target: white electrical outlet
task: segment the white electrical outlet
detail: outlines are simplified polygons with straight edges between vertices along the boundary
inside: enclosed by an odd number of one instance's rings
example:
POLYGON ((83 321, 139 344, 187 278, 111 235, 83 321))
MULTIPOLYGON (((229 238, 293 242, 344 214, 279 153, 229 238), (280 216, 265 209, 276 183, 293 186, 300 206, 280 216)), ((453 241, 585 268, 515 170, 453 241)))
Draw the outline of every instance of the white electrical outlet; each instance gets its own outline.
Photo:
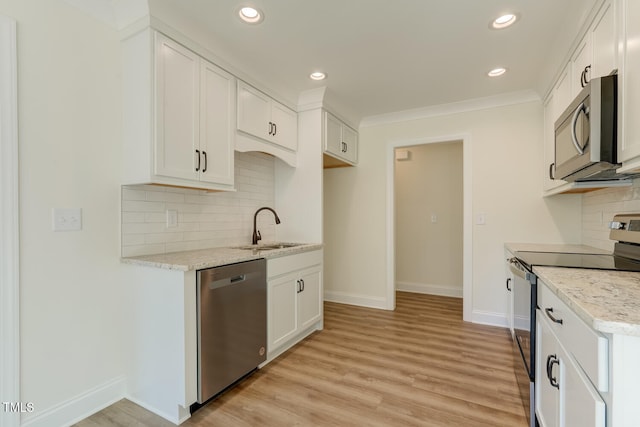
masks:
POLYGON ((486 223, 486 214, 484 213, 478 213, 476 219, 476 224, 479 225, 485 225, 486 223))
POLYGON ((437 214, 433 213, 432 215, 431 213, 431 223, 437 223, 437 214))
POLYGON ((176 210, 171 210, 171 209, 166 211, 166 224, 167 228, 174 228, 178 226, 178 211, 176 210))
POLYGON ((53 224, 52 225, 53 231, 78 231, 82 229, 82 208, 70 208, 66 209, 58 208, 53 208, 52 213, 53 224))

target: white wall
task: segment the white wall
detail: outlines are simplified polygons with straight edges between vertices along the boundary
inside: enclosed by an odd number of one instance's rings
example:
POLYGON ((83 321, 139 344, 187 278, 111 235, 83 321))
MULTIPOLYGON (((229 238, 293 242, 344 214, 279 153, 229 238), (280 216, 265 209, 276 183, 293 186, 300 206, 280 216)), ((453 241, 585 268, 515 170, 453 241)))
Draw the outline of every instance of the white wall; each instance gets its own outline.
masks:
MULTIPOLYGON (((122 190, 122 256, 133 256, 217 247, 251 244, 253 229, 253 220, 256 210, 264 206, 275 208, 275 158, 269 155, 255 152, 243 153, 235 152, 235 183, 236 191, 224 192, 209 192, 201 190, 144 185, 134 186, 124 186, 122 190), (169 209, 178 211, 178 227, 167 228, 166 212, 169 209)), ((291 227, 287 217, 280 216, 281 212, 276 210, 282 221, 281 225, 276 226, 273 214, 267 211, 259 212, 256 223, 262 237, 262 242, 274 241, 282 228, 291 227)))
POLYGON ((463 153, 462 141, 425 144, 395 149, 410 152, 409 160, 396 160, 394 181, 395 191, 395 233, 396 289, 410 291, 462 297, 463 269, 463 153))
POLYGON ((25 425, 62 425, 96 405, 91 399, 99 395, 97 406, 123 393, 123 323, 121 309, 126 293, 126 285, 120 279, 119 213, 120 209, 120 44, 115 31, 58 0, 2 0, 0 4, 0 13, 16 19, 18 32, 18 84, 20 180, 21 400, 33 403, 35 412, 22 414, 25 425), (78 232, 52 232, 51 210, 55 207, 78 207, 83 209, 83 230, 78 232))
POLYGON ((388 264, 386 254, 387 241, 386 234, 386 165, 387 145, 395 141, 439 138, 448 135, 469 134, 473 160, 464 168, 471 168, 473 214, 486 213, 486 225, 473 225, 472 240, 473 269, 472 274, 472 310, 475 321, 504 324, 507 310, 507 297, 504 287, 503 243, 508 241, 574 243, 581 243, 580 196, 572 195, 542 199, 542 105, 538 101, 481 110, 364 127, 360 128, 359 163, 357 167, 325 171, 325 253, 331 255, 325 257, 325 288, 329 294, 352 300, 384 305, 388 264))

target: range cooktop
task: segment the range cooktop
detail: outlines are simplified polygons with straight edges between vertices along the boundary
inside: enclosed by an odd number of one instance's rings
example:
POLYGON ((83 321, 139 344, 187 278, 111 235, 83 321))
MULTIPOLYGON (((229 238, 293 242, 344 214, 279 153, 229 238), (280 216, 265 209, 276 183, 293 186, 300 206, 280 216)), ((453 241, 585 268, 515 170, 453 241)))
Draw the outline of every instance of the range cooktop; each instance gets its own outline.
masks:
POLYGON ((629 258, 613 255, 593 254, 571 253, 533 252, 518 251, 514 254, 524 265, 530 272, 533 266, 549 266, 575 268, 610 270, 631 271, 640 272, 640 262, 629 258))

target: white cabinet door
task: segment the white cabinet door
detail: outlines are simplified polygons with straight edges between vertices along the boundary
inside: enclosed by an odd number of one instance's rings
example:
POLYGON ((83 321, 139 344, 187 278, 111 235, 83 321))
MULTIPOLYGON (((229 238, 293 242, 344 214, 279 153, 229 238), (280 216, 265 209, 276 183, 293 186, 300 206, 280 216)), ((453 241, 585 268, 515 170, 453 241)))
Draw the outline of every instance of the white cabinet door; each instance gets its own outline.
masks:
POLYGON ((238 107, 237 126, 239 130, 263 139, 269 139, 272 131, 270 98, 261 92, 246 84, 238 80, 238 107))
POLYGON ((340 155, 342 148, 342 124, 336 117, 329 113, 325 112, 325 137, 324 146, 324 150, 335 155, 340 155))
POLYGON ((297 116, 296 112, 277 102, 258 90, 238 80, 238 108, 237 129, 241 131, 294 152, 297 150, 297 116))
POLYGON ((615 3, 610 1, 604 4, 601 11, 597 16, 591 28, 591 42, 593 55, 591 65, 591 74, 594 78, 609 75, 613 70, 618 68, 617 63, 617 31, 615 23, 615 3))
POLYGON ((618 140, 618 148, 619 160, 623 162, 623 167, 628 166, 624 162, 634 161, 634 170, 640 170, 640 119, 640 78, 640 42, 640 2, 636 0, 625 0, 621 2, 623 9, 622 15, 624 20, 623 26, 626 30, 623 45, 621 74, 619 80, 619 112, 621 133, 618 140))
POLYGON ((592 59, 591 34, 588 31, 584 38, 582 39, 572 57, 571 66, 571 93, 570 100, 574 99, 579 93, 590 79, 591 71, 590 71, 592 59))
POLYGON ((271 119, 273 126, 271 137, 272 141, 277 144, 292 151, 297 151, 297 114, 293 111, 283 105, 272 100, 271 119))
POLYGON ((200 180, 215 183, 233 185, 234 181, 234 126, 232 114, 235 110, 236 94, 235 80, 233 76, 207 61, 201 60, 201 82, 200 109, 201 113, 200 122, 200 150, 202 154, 200 173, 200 180))
POLYGON ((342 125, 342 140, 344 144, 343 153, 343 157, 350 162, 355 164, 357 162, 358 140, 358 133, 346 125, 342 125))
POLYGON ((268 350, 271 351, 276 348, 285 343, 296 334, 298 327, 297 312, 298 314, 298 284, 296 275, 288 275, 268 282, 268 315, 269 319, 268 340, 268 350))
POLYGON ((559 389, 552 385, 552 378, 559 382, 561 375, 561 367, 559 363, 558 349, 557 342, 554 336, 543 317, 542 312, 538 310, 536 322, 536 350, 535 407, 536 414, 542 427, 555 427, 560 425, 560 417, 559 402, 560 398, 559 389))
POLYGON ((199 144, 199 59, 197 55, 160 34, 156 33, 155 41, 156 99, 156 113, 155 120, 156 128, 155 151, 155 174, 169 177, 198 180, 198 174, 197 166, 199 161, 197 152, 199 144))
POLYGON ((555 125, 555 122, 569 105, 573 99, 572 93, 571 64, 569 63, 562 72, 553 90, 554 101, 553 106, 553 122, 555 125))
POLYGON ((300 277, 302 287, 298 295, 298 310, 299 315, 298 320, 300 329, 305 329, 322 318, 322 306, 323 300, 322 296, 321 275, 321 270, 317 267, 301 272, 300 277))
POLYGON ((584 374, 579 366, 574 362, 573 358, 561 349, 560 355, 563 366, 563 373, 560 386, 562 394, 561 395, 562 420, 561 425, 568 427, 574 426, 587 427, 605 427, 606 421, 605 403, 596 391, 589 380, 584 374))

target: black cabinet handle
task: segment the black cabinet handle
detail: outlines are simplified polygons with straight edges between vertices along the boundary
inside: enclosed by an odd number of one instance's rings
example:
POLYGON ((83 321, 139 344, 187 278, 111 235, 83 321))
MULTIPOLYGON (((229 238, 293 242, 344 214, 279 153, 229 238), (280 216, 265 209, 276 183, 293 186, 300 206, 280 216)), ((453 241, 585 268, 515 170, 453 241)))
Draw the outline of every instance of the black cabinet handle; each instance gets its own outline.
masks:
POLYGON ((559 360, 556 355, 549 355, 547 358, 546 368, 547 372, 547 377, 549 381, 551 386, 556 388, 559 389, 559 383, 556 377, 553 376, 553 367, 556 363, 559 367, 559 360))
POLYGON ((269 130, 268 134, 271 135, 272 135, 273 129, 273 123, 271 122, 269 122, 269 130))
POLYGON ((512 280, 511 278, 507 278, 506 281, 506 287, 508 291, 511 291, 512 290, 510 286, 511 280, 512 280))
POLYGON ((563 320, 555 317, 550 313, 553 313, 553 308, 551 307, 547 308, 545 308, 545 312, 548 318, 554 322, 554 323, 563 324, 563 320))
POLYGON ((273 135, 274 137, 277 133, 277 124, 275 123, 273 123, 273 135))
POLYGON ((301 280, 297 280, 297 287, 296 292, 298 293, 302 292, 302 289, 301 280))
POLYGON ((301 292, 304 292, 305 288, 305 284, 303 279, 300 279, 301 285, 302 285, 302 289, 301 292))
POLYGON ((196 166, 195 171, 199 171, 200 169, 201 164, 200 163, 200 151, 196 149, 195 151, 197 155, 197 168, 196 166))
POLYGON ((581 87, 584 88, 588 84, 590 79, 587 78, 587 76, 590 70, 591 66, 592 65, 587 65, 584 69, 581 74, 581 87))
POLYGON ((207 159, 207 155, 206 151, 202 151, 204 158, 204 167, 202 171, 203 173, 207 171, 207 166, 208 162, 207 159))
POLYGON ((554 174, 555 166, 555 162, 549 165, 549 177, 551 180, 555 180, 555 172, 554 174))

